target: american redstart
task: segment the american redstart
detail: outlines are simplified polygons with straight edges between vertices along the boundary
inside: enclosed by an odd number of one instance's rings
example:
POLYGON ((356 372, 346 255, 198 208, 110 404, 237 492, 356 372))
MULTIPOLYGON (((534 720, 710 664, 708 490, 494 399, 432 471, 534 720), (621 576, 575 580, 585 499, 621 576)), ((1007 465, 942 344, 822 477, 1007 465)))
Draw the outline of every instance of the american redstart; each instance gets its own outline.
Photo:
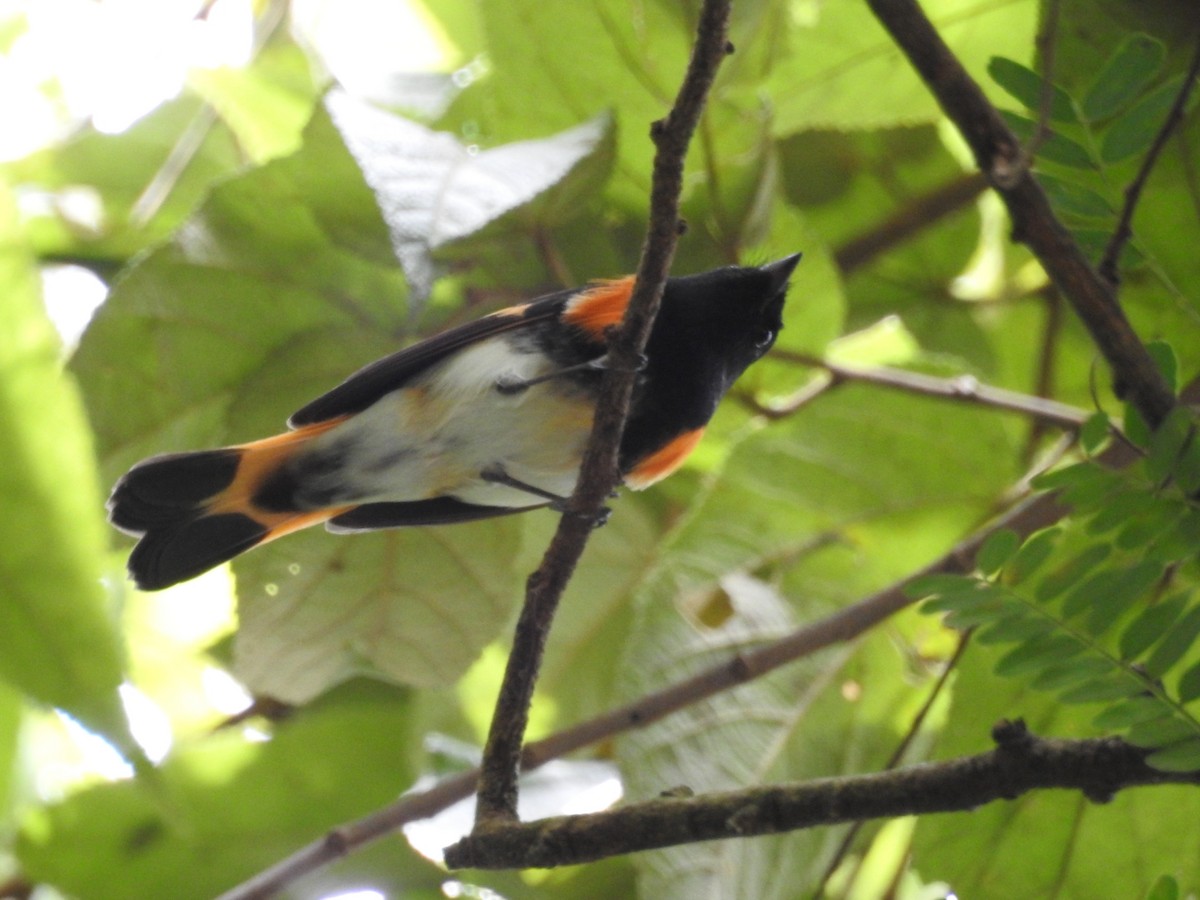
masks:
MULTIPOLYGON (((291 416, 286 433, 228 448, 157 456, 137 464, 118 481, 108 504, 113 525, 140 538, 129 559, 129 572, 141 589, 160 589, 195 576, 259 544, 320 522, 336 533, 468 521, 553 505, 572 493, 592 423, 612 327, 620 324, 634 286, 632 276, 548 295, 449 330, 368 365, 291 416)), ((771 347, 780 328, 788 279, 801 256, 797 254, 761 267, 730 267, 668 280, 640 369, 619 454, 619 468, 626 486, 641 490, 672 473, 695 447, 720 400, 743 371, 771 347)))

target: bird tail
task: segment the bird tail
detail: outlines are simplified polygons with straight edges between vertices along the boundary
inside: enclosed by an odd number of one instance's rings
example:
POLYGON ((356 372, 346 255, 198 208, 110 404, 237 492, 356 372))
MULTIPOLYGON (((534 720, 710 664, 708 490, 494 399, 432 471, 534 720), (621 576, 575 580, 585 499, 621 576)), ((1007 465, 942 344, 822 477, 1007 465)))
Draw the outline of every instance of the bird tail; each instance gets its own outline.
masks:
POLYGON ((288 508, 286 503, 264 504, 256 498, 265 484, 313 438, 340 422, 333 419, 248 444, 212 450, 156 456, 137 464, 118 481, 109 500, 110 521, 118 528, 140 538, 128 561, 129 574, 142 590, 157 590, 190 579, 258 545, 297 530, 326 521, 347 509, 343 506, 316 510, 288 508))

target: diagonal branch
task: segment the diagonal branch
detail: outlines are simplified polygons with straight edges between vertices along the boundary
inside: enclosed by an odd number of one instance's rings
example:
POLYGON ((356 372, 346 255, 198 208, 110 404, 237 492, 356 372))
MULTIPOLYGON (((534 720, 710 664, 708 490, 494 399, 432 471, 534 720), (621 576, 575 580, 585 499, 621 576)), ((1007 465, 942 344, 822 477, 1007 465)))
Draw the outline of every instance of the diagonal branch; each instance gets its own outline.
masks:
POLYGON ((680 232, 679 207, 685 154, 719 65, 732 48, 726 38, 730 7, 729 0, 705 0, 688 69, 671 112, 650 129, 656 148, 652 181, 650 221, 632 296, 619 333, 610 342, 608 357, 612 367, 606 375, 577 486, 539 568, 531 576, 486 744, 478 792, 476 826, 516 818, 518 764, 528 711, 553 614, 608 496, 616 483, 618 450, 641 356, 655 316, 680 232))
POLYGON ((875 818, 970 810, 996 800, 1011 800, 1035 789, 1060 788, 1076 789, 1095 802, 1106 802, 1121 789, 1143 785, 1200 783, 1200 772, 1161 772, 1145 764, 1146 751, 1115 738, 1051 741, 1031 735, 1019 721, 999 723, 992 732, 998 746, 987 753, 871 774, 821 779, 688 797, 664 797, 603 812, 505 825, 466 839, 447 851, 446 863, 452 868, 544 868, 588 862, 621 854, 710 840, 755 836, 875 818))
POLYGON ((1125 190, 1125 200, 1117 225, 1098 266, 1099 273, 1109 284, 1116 286, 1119 281, 1118 263, 1120 254, 1132 235, 1132 218, 1148 178, 1169 137, 1181 121, 1190 94, 1200 74, 1200 35, 1198 35, 1196 49, 1184 81, 1168 114, 1141 164, 1138 173, 1125 190))
POLYGON ((1045 193, 1024 165, 1018 140, 934 28, 915 0, 866 0, 869 6, 909 59, 972 150, 978 165, 1005 202, 1013 225, 1015 238, 1027 244, 1081 319, 1113 371, 1115 393, 1130 401, 1150 426, 1155 428, 1174 406, 1173 394, 1132 328, 1109 285, 1091 266, 1081 249, 1054 214, 1045 193))

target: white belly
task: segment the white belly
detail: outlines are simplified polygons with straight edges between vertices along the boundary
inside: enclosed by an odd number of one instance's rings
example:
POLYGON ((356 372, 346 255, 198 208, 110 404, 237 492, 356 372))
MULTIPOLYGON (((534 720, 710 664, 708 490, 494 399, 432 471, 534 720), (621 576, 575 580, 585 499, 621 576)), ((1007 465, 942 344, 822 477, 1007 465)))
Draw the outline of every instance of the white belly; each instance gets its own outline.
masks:
POLYGON ((475 505, 524 506, 540 503, 538 497, 512 487, 482 480, 482 471, 500 469, 516 480, 564 498, 573 491, 578 472, 577 465, 592 425, 592 406, 570 401, 571 384, 561 379, 542 383, 516 394, 502 394, 494 388, 498 378, 529 379, 546 374, 543 356, 515 352, 502 335, 466 349, 315 440, 314 450, 335 449, 345 458, 340 468, 326 477, 348 491, 347 502, 411 501, 447 495, 475 505))

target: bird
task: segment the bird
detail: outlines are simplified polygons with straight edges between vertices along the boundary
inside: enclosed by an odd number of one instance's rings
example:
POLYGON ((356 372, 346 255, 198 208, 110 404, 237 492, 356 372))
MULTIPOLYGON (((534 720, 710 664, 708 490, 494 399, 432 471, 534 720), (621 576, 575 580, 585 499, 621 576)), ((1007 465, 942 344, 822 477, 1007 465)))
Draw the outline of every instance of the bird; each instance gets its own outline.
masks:
MULTIPOLYGON (((283 433, 235 446, 154 456, 136 464, 116 482, 107 505, 111 524, 138 539, 127 564, 131 579, 141 590, 159 590, 192 578, 255 547, 322 522, 331 533, 449 524, 548 507, 560 509, 574 489, 607 362, 607 345, 631 300, 633 275, 556 292, 449 329, 367 365, 292 415, 283 433)), ((779 332, 789 280, 802 254, 759 266, 729 266, 667 279, 637 377, 617 460, 623 485, 641 491, 675 471, 695 448, 722 398, 741 374, 771 348, 779 332)))

